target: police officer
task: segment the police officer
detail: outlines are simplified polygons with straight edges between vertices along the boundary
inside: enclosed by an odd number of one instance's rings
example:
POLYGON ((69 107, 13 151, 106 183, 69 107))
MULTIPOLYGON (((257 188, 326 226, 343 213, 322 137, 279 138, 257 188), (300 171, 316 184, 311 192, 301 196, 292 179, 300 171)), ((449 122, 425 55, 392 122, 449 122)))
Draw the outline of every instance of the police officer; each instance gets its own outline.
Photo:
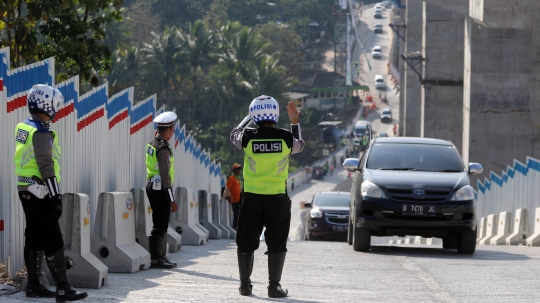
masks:
POLYGON ((25 214, 26 222, 24 252, 24 257, 28 275, 28 281, 26 293, 26 297, 56 297, 56 302, 74 301, 84 299, 89 295, 85 292, 81 293, 72 288, 68 280, 63 240, 58 220, 62 214, 63 209, 62 200, 59 184, 61 180, 59 163, 60 149, 58 137, 54 131, 50 129, 50 124, 54 118, 58 107, 62 105, 64 99, 60 91, 47 85, 38 84, 33 86, 27 97, 27 105, 31 116, 16 126, 15 134, 16 148, 14 159, 18 185, 18 194, 25 214), (56 292, 52 292, 39 282, 44 256, 48 267, 56 283, 56 292))
POLYGON ((162 268, 167 269, 175 267, 177 264, 169 261, 166 256, 167 232, 169 225, 170 212, 175 212, 177 208, 174 197, 172 186, 174 182, 174 161, 172 149, 167 141, 172 137, 177 116, 174 112, 164 112, 157 116, 154 120, 157 125, 157 132, 155 137, 146 146, 146 151, 147 183, 146 190, 152 209, 153 228, 149 240, 151 259, 151 268, 162 268))
POLYGON ((300 113, 293 101, 289 102, 287 109, 291 125, 291 132, 287 130, 276 128, 279 116, 279 104, 273 97, 263 95, 254 99, 249 106, 249 114, 231 133, 231 142, 245 153, 243 174, 244 178, 244 197, 239 219, 236 242, 240 279, 239 291, 241 295, 251 295, 252 289, 250 277, 252 272, 254 256, 254 250, 258 249, 263 228, 266 227, 265 238, 267 247, 269 279, 268 296, 274 298, 287 296, 288 291, 281 288, 280 282, 287 249, 286 245, 289 232, 291 215, 291 202, 286 191, 288 174, 289 158, 291 154, 300 153, 304 147, 304 142, 301 137, 300 125, 298 123, 300 113), (252 121, 259 126, 255 129, 245 128, 252 121))

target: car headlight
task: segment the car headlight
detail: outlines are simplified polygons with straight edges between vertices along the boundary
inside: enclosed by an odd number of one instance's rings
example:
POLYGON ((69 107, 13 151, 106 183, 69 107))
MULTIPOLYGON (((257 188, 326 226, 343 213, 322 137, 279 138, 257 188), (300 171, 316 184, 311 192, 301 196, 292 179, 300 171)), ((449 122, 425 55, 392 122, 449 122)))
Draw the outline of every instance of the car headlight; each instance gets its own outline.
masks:
POLYGON ((373 183, 369 181, 364 181, 361 185, 361 195, 363 196, 376 198, 387 199, 386 195, 384 195, 386 194, 382 191, 383 190, 373 183))
POLYGON ((322 218, 322 213, 319 209, 315 208, 310 210, 310 214, 311 218, 322 218))
POLYGON ((468 185, 462 187, 458 190, 456 192, 452 197, 450 200, 453 201, 461 201, 470 200, 474 199, 474 190, 472 186, 468 185))

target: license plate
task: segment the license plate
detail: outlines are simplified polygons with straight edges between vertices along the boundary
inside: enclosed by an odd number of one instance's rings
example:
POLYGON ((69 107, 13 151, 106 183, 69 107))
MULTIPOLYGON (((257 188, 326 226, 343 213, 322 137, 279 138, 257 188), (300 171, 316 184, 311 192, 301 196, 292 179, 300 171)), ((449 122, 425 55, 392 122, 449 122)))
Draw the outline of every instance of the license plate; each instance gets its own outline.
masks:
POLYGON ((422 216, 435 216, 436 214, 436 207, 432 205, 420 205, 404 204, 402 210, 403 215, 422 216))
POLYGON ((346 225, 344 226, 332 226, 332 230, 335 231, 348 231, 348 226, 346 225))

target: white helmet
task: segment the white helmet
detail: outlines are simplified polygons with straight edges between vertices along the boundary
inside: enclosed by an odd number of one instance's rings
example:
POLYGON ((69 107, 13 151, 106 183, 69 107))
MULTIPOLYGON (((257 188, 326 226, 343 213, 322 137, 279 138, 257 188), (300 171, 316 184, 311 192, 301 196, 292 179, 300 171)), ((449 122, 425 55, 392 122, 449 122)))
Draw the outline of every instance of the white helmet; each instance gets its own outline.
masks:
POLYGON ((27 97, 27 105, 30 113, 43 113, 47 115, 53 120, 58 109, 63 105, 64 99, 62 93, 57 89, 47 85, 39 84, 35 84, 31 89, 27 97))
POLYGON ((279 118, 279 105, 277 101, 273 98, 269 96, 263 95, 254 99, 251 103, 249 107, 249 113, 254 123, 267 122, 272 122, 277 123, 279 118))

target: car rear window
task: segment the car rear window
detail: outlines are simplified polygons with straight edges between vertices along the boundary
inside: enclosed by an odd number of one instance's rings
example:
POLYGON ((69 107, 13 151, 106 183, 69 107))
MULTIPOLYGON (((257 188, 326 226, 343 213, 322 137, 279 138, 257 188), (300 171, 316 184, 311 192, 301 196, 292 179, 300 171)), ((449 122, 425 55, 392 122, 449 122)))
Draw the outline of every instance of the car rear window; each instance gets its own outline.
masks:
POLYGON ((376 82, 384 82, 383 79, 379 78, 378 79, 377 77, 376 82))
POLYGON ((398 170, 426 171, 441 172, 460 172, 465 170, 457 152, 453 146, 441 145, 417 144, 381 143, 375 143, 371 149, 367 161, 367 169, 398 170))
POLYGON ((349 202, 350 196, 346 194, 341 193, 337 193, 335 194, 320 194, 316 196, 315 202, 315 206, 324 207, 349 207, 349 202))

